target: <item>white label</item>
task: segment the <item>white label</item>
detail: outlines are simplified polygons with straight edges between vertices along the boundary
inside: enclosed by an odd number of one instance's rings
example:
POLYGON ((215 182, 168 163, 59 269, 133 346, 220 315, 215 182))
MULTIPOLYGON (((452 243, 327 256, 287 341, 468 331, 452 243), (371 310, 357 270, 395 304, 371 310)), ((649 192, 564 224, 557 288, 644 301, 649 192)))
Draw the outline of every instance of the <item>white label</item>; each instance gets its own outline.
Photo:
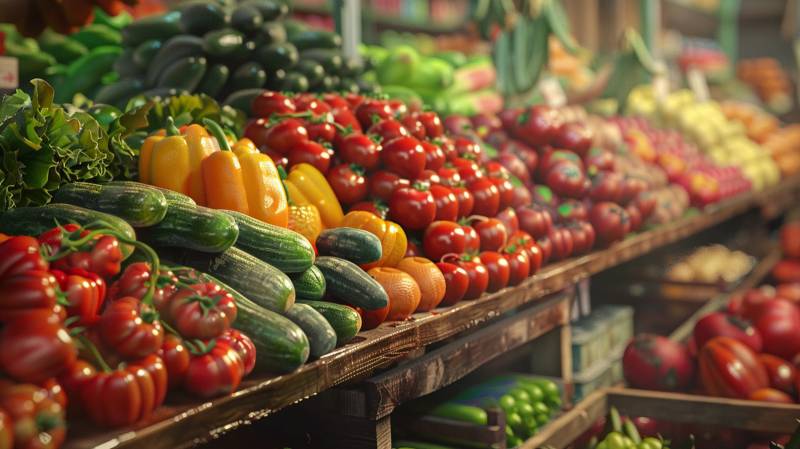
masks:
POLYGON ((539 83, 539 89, 547 104, 552 107, 562 107, 567 104, 567 100, 565 92, 559 82, 553 77, 543 77, 539 83))
POLYGON ((15 89, 19 86, 18 69, 18 60, 14 57, 0 56, 0 89, 15 89))
POLYGON ((700 102, 708 101, 710 98, 709 90, 706 78, 703 72, 696 68, 692 67, 688 69, 686 76, 690 88, 700 102))

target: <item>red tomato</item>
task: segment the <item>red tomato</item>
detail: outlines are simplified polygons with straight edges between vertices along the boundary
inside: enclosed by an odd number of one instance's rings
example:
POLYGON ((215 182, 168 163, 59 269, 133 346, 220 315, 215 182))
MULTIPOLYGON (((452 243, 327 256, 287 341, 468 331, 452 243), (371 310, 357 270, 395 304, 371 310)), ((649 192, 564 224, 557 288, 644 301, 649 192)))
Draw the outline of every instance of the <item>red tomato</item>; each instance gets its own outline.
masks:
POLYGON ((573 248, 572 255, 582 255, 591 251, 594 243, 594 234, 593 229, 588 222, 570 222, 565 225, 572 238, 573 244, 573 248))
POLYGON ((549 234, 553 226, 552 216, 547 208, 542 205, 533 205, 520 207, 516 209, 516 213, 519 220, 519 228, 528 233, 534 238, 538 238, 549 234))
POLYGON ((624 181, 624 177, 620 173, 605 171, 601 171, 591 177, 591 186, 588 193, 589 197, 596 202, 609 201, 616 202, 620 200, 622 196, 622 189, 624 181))
POLYGON ((458 154, 452 141, 448 136, 441 136, 432 141, 440 146, 442 150, 445 155, 446 161, 451 161, 458 158, 458 154))
POLYGON ((788 259, 783 259, 774 266, 771 272, 772 278, 779 283, 800 282, 800 260, 788 259))
POLYGON ((498 251, 507 243, 508 235, 505 226, 501 221, 495 218, 489 218, 487 219, 479 219, 473 223, 472 227, 475 229, 479 237, 481 251, 498 251))
POLYGON ((428 185, 423 183, 416 183, 406 187, 402 187, 395 189, 390 198, 389 205, 389 212, 390 218, 399 224, 405 229, 416 230, 423 230, 435 220, 437 211, 434 197, 430 191, 428 185))
POLYGON ((426 160, 425 168, 428 170, 438 170, 443 167, 446 159, 443 151, 440 146, 426 140, 419 140, 425 152, 426 160))
POLYGON ((578 165, 568 162, 561 162, 554 166, 547 174, 545 178, 545 183, 551 188, 553 192, 562 197, 579 198, 583 197, 587 189, 589 182, 578 165))
POLYGON ((786 257, 796 258, 800 258, 800 221, 795 221, 793 222, 787 223, 780 229, 780 237, 781 247, 786 257))
POLYGON ((458 186, 462 184, 462 180, 459 173, 457 169, 452 166, 452 164, 448 164, 438 169, 437 172, 440 178, 440 182, 444 185, 449 187, 453 187, 458 186))
POLYGON ((448 254, 461 254, 467 252, 470 248, 470 240, 472 236, 468 236, 467 230, 472 228, 464 226, 452 221, 435 221, 426 229, 423 238, 423 249, 426 256, 433 261, 439 261, 444 256, 448 254))
POLYGON ((368 189, 367 182, 364 176, 364 169, 355 164, 341 164, 332 168, 329 172, 326 177, 337 198, 342 205, 350 205, 356 203, 365 199, 368 193, 368 189))
POLYGON ((718 336, 724 336, 733 338, 745 344, 757 353, 761 352, 763 344, 761 336, 751 323, 741 318, 733 316, 720 312, 712 312, 702 317, 695 325, 693 333, 694 341, 698 348, 701 348, 711 339, 718 336))
POLYGON ((500 206, 500 196, 497 188, 492 181, 484 178, 473 181, 468 184, 468 188, 474 199, 474 205, 472 211, 473 214, 489 217, 493 217, 498 213, 500 206))
POLYGON ((467 159, 460 157, 451 160, 451 163, 458 171, 460 178, 467 184, 477 179, 484 178, 484 174, 477 162, 471 159, 467 159))
POLYGON ((527 182, 531 179, 529 171, 523 161, 515 154, 509 151, 499 152, 496 158, 499 163, 503 165, 510 173, 522 182, 527 182))
POLYGON ((578 123, 564 123, 557 130, 551 143, 555 147, 569 149, 582 156, 588 152, 592 144, 592 133, 586 126, 578 123))
POLYGON ((19 382, 40 383, 57 375, 77 359, 77 351, 69 334, 62 324, 61 318, 50 309, 42 309, 36 308, 18 312, 14 319, 5 324, 0 332, 0 338, 3 343, 0 347, 0 366, 5 374, 19 382))
POLYGON ((363 201, 356 204, 349 208, 349 212, 350 211, 360 210, 370 212, 382 219, 386 219, 388 212, 388 208, 384 202, 380 200, 375 200, 373 201, 363 201))
POLYGON ((222 289, 214 282, 195 284, 177 291, 169 300, 169 313, 170 321, 183 338, 206 340, 216 338, 228 329, 237 316, 237 308, 233 296, 228 292, 222 289))
POLYGON ((372 197, 380 199, 388 202, 392 194, 398 188, 410 186, 410 182, 408 179, 402 178, 396 174, 388 171, 381 170, 374 173, 369 176, 369 192, 372 197))
POLYGON ((440 117, 434 112, 421 112, 416 115, 416 119, 424 126, 426 137, 433 139, 440 137, 444 134, 444 129, 440 117))
POLYGON ((346 162, 358 164, 368 170, 370 170, 377 167, 380 161, 380 156, 381 146, 368 136, 358 133, 351 133, 337 141, 336 150, 337 154, 346 162))
POLYGON ((393 116, 402 116, 408 114, 408 106, 402 101, 398 99, 391 99, 387 101, 387 102, 391 110, 393 116))
POLYGON ((568 162, 572 163, 579 168, 581 172, 584 172, 584 167, 583 162, 578 155, 570 151, 562 150, 557 150, 547 147, 542 151, 538 166, 538 175, 540 179, 545 179, 550 171, 551 171, 559 164, 563 162, 568 162))
POLYGON ((474 198, 471 192, 466 188, 462 186, 452 186, 451 189, 458 201, 459 207, 458 217, 461 218, 469 216, 472 212, 474 208, 474 198))
POLYGON ((588 173, 596 173, 600 171, 606 171, 613 170, 614 166, 614 158, 611 152, 598 147, 590 149, 584 157, 585 166, 588 173))
POLYGON ((482 264, 479 257, 472 257, 466 256, 457 261, 456 264, 467 272, 469 278, 469 282, 467 290, 464 296, 465 300, 476 299, 484 293, 488 287, 489 283, 489 273, 485 265, 482 264))
POLYGON ((235 329, 232 328, 225 331, 217 340, 217 341, 226 343, 234 349, 239 355, 243 363, 244 368, 243 372, 243 376, 248 375, 254 369, 256 361, 256 349, 254 344, 248 336, 235 329))
POLYGON ((349 104, 350 108, 353 109, 359 106, 365 99, 362 95, 360 95, 353 93, 347 93, 345 97, 344 96, 345 101, 349 104))
POLYGON ((322 98, 332 109, 350 109, 350 104, 340 95, 336 93, 325 93, 322 98))
POLYGON ((627 176, 622 185, 620 203, 623 204, 627 204, 635 199, 642 193, 648 189, 648 185, 646 181, 638 177, 627 176))
POLYGON ((370 127, 367 134, 372 134, 380 136, 383 143, 385 143, 398 137, 409 136, 410 134, 408 130, 398 121, 392 118, 388 118, 377 122, 370 127))
POLYGON ((388 303, 385 307, 373 310, 366 310, 359 308, 355 309, 360 313, 362 320, 362 330, 366 330, 373 329, 377 327, 386 320, 391 307, 388 303))
POLYGON ((4 449, 18 448, 33 449, 58 449, 63 444, 66 434, 66 419, 64 407, 48 396, 46 390, 32 384, 12 384, 6 380, 0 387, 0 422, 3 426, 0 430, 0 446, 4 449))
POLYGON ((548 107, 541 105, 537 105, 523 111, 519 116, 510 131, 517 138, 529 145, 536 147, 548 144, 553 137, 557 129, 557 124, 554 120, 551 112, 548 107))
POLYGON ((206 354, 193 356, 190 361, 184 382, 184 388, 191 394, 205 398, 230 394, 236 391, 243 376, 244 363, 236 350, 225 342, 217 340, 215 345, 206 354))
POLYGON ((514 199, 514 187, 512 183, 506 178, 494 177, 488 177, 494 184, 498 191, 499 197, 499 208, 504 209, 510 206, 514 199))
POLYGON ((381 153, 381 160, 386 167, 391 171, 401 176, 413 179, 418 177, 424 169, 426 160, 424 149, 418 140, 409 136, 398 137, 384 144, 381 153))
POLYGON ((552 247, 553 249, 551 255, 552 260, 559 261, 572 256, 574 243, 572 238, 572 234, 566 228, 556 227, 550 233, 549 237, 552 242, 552 247))
POLYGON ((465 269, 452 263, 446 262, 440 262, 435 264, 442 273, 445 279, 445 296, 438 306, 449 306, 457 303, 464 297, 469 285, 469 275, 465 269))
POLYGON ((295 105, 292 100, 281 93, 272 91, 265 91, 254 99, 252 103, 252 109, 254 117, 267 118, 274 114, 285 114, 294 113, 296 110, 295 105))
POLYGON ((164 342, 159 350, 157 355, 161 358, 165 366, 167 372, 168 386, 172 388, 182 385, 191 358, 188 350, 183 344, 181 338, 171 333, 167 333, 164 338, 164 342))
POLYGON ((623 239, 628 230, 630 220, 626 211, 616 203, 608 202, 595 203, 590 212, 590 221, 595 230, 598 243, 602 245, 607 246, 616 241, 623 239))
POLYGON ((655 209, 657 202, 656 196, 651 191, 647 191, 642 193, 636 198, 632 204, 635 205, 640 212, 642 217, 642 221, 646 221, 655 209))
MULTIPOLYGON (((260 130, 258 126, 255 127, 259 134, 251 135, 245 130, 245 136, 251 139, 260 148, 264 146, 280 153, 287 153, 298 146, 303 142, 308 141, 308 132, 301 120, 291 118, 284 119, 274 124, 266 123, 269 126, 264 134, 260 134, 260 130)), ((261 121, 260 118, 257 123, 261 121)))
POLYGON ((529 178, 520 179, 524 182, 528 181, 537 172, 539 164, 539 155, 534 149, 516 140, 508 140, 500 145, 498 149, 504 153, 511 153, 518 157, 521 160, 529 174, 529 178))
POLYGON ((421 140, 426 138, 426 131, 424 126, 417 118, 415 114, 411 114, 403 117, 400 121, 401 123, 411 135, 421 140))
POLYGON ((665 337, 649 334, 639 334, 628 344, 623 355, 623 369, 625 378, 628 384, 636 388, 667 391, 676 391, 688 388, 694 377, 694 362, 686 347, 665 337))
POLYGON ((631 203, 625 209, 630 221, 629 232, 634 232, 638 231, 641 227, 643 223, 642 215, 639 210, 635 205, 631 203))
POLYGON ((125 297, 109 303, 106 307, 97 323, 99 334, 104 344, 111 348, 121 356, 130 359, 142 358, 158 351, 163 342, 163 329, 151 307, 132 297, 125 297))
POLYGON ((327 148, 316 142, 307 140, 298 143, 288 152, 288 162, 290 167, 302 163, 308 163, 315 167, 323 174, 327 174, 330 166, 331 156, 327 148))
POLYGON ((294 100, 296 108, 298 112, 311 112, 316 116, 322 115, 331 111, 331 107, 324 101, 315 94, 306 93, 295 94, 294 100))
POLYGON ((504 249, 503 256, 506 260, 508 262, 510 275, 509 278, 508 285, 512 286, 517 285, 523 281, 529 276, 531 271, 530 260, 527 250, 524 248, 512 245, 504 249))
POLYGON ((436 220, 454 221, 458 218, 459 206, 458 200, 450 188, 440 185, 431 185, 430 191, 433 196, 436 207, 436 220))
POLYGON ((284 154, 268 148, 266 147, 260 147, 260 151, 270 157, 274 163, 278 166, 283 168, 288 171, 289 162, 288 161, 288 157, 284 154))
POLYGON ((493 251, 483 251, 480 255, 481 262, 487 269, 489 276, 489 280, 487 288, 487 292, 495 292, 505 288, 508 284, 510 276, 510 267, 509 263, 501 253, 493 251))
POLYGON ((794 304, 782 299, 770 299, 762 304, 755 312, 749 316, 762 338, 763 342, 763 352, 776 355, 789 360, 793 359, 800 351, 800 312, 794 304))
POLYGON ((788 394, 794 395, 795 391, 795 384, 797 380, 797 372, 795 367, 788 361, 776 356, 769 354, 758 354, 758 359, 764 367, 768 375, 770 387, 781 391, 788 394))
POLYGON ((415 181, 416 182, 426 182, 432 185, 437 184, 441 184, 441 179, 437 173, 431 170, 425 169, 415 181))
POLYGON ((318 142, 333 142, 336 135, 336 128, 330 122, 323 120, 311 120, 305 124, 307 130, 309 139, 318 142))
POLYGON ((782 299, 788 300, 796 304, 800 304, 800 282, 794 282, 790 283, 779 284, 776 288, 776 296, 782 299))
POLYGON ((763 388, 751 392, 747 399, 755 401, 788 404, 794 404, 795 401, 789 395, 782 391, 772 388, 763 388))
POLYGON ((518 231, 511 235, 507 247, 508 248, 515 246, 519 248, 523 248, 528 256, 530 265, 530 273, 531 275, 535 273, 541 268, 543 260, 543 254, 542 250, 533 238, 526 232, 522 231, 518 231))
POLYGON ((360 103, 355 109, 355 114, 363 130, 364 129, 368 129, 374 122, 374 120, 379 120, 391 118, 393 114, 389 104, 384 101, 371 99, 367 99, 360 103))
POLYGON ((507 207, 499 212, 495 218, 496 218, 502 222, 506 230, 507 235, 510 236, 515 233, 519 230, 519 221, 516 213, 514 209, 510 207, 507 207))
POLYGON ((473 227, 469 226, 464 226, 464 230, 466 235, 467 242, 466 245, 468 253, 477 253, 480 248, 480 238, 477 232, 473 227))
POLYGON ((457 153, 460 157, 465 158, 471 157, 476 160, 480 160, 483 155, 483 151, 480 145, 472 140, 468 138, 462 137, 457 137, 453 139, 453 143, 455 147, 457 153))
POLYGON ((542 255, 542 265, 547 264, 551 259, 553 251, 553 245, 552 241, 549 236, 550 235, 546 235, 535 239, 537 245, 540 247, 542 255))
POLYGON ((333 116, 334 122, 346 129, 349 129, 353 131, 358 133, 362 132, 362 128, 354 113, 350 110, 345 108, 336 108, 333 112, 333 116))
POLYGON ((558 222, 565 223, 575 221, 583 221, 588 220, 588 211, 584 202, 573 199, 566 199, 561 202, 556 210, 558 222))
POLYGON ((759 361, 755 353, 747 346, 737 340, 727 337, 715 337, 709 341, 700 349, 698 358, 701 383, 709 395, 744 399, 749 398, 750 394, 759 389, 768 387, 769 381, 766 371, 759 361))

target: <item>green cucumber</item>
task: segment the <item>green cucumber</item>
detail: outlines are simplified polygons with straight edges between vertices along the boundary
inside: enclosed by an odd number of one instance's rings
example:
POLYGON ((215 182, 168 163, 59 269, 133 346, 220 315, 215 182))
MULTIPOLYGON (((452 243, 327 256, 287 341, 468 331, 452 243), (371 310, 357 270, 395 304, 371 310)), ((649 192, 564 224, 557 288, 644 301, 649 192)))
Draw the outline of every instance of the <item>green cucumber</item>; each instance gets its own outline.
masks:
POLYGON ((181 17, 181 13, 177 11, 173 11, 159 16, 151 16, 138 19, 122 29, 122 44, 128 47, 134 47, 147 40, 153 39, 166 40, 180 33, 181 29, 180 23, 181 17))
POLYGON ((162 41, 154 39, 143 42, 136 47, 133 54, 133 62, 142 70, 146 70, 160 50, 162 45, 162 41))
POLYGON ((133 226, 149 226, 157 224, 164 219, 168 208, 166 199, 161 192, 145 184, 133 183, 126 185, 104 185, 81 182, 76 182, 62 185, 53 197, 55 202, 79 205, 95 210, 118 216, 133 226))
POLYGON ((320 84, 325 76, 325 71, 321 64, 312 60, 300 60, 293 68, 293 70, 302 74, 305 75, 308 80, 310 86, 316 86, 320 84))
POLYGON ((279 43, 287 42, 287 34, 285 29, 281 23, 277 22, 265 22, 260 28, 260 29, 254 38, 259 47, 279 43))
POLYGON ((104 46, 121 46, 122 38, 119 31, 103 24, 90 24, 83 27, 73 34, 69 35, 70 39, 83 45, 90 50, 97 47, 104 46))
POLYGON ((323 66, 327 74, 331 75, 336 74, 338 75, 342 68, 343 62, 340 52, 334 50, 322 49, 312 49, 303 51, 300 55, 300 58, 306 60, 312 60, 317 62, 323 66))
POLYGON ((165 42, 153 58, 147 70, 145 80, 148 86, 155 85, 163 71, 178 59, 193 56, 198 57, 203 56, 203 39, 199 37, 187 35, 179 35, 173 37, 165 42))
POLYGON ((258 8, 257 7, 245 4, 235 8, 231 15, 231 26, 245 34, 250 34, 256 32, 263 23, 263 18, 258 8))
POLYGON ((196 89, 197 92, 206 94, 212 97, 216 97, 221 92, 227 81, 230 75, 229 69, 226 65, 220 64, 215 64, 207 69, 205 75, 196 89))
POLYGON ((283 314, 295 303, 295 292, 290 279, 286 275, 276 268, 235 247, 218 254, 214 254, 178 248, 160 248, 158 253, 164 255, 168 260, 211 274, 234 288, 259 306, 277 313, 283 314))
POLYGON ((294 34, 289 37, 290 42, 300 51, 314 49, 337 49, 341 47, 342 43, 342 38, 336 33, 328 31, 314 30, 309 30, 294 34))
POLYGON ((309 90, 309 82, 306 76, 301 73, 295 72, 289 72, 279 85, 279 90, 283 90, 293 92, 305 92, 309 90))
POLYGON ((142 82, 139 78, 125 78, 108 85, 101 87, 95 95, 94 100, 98 103, 110 104, 119 107, 124 107, 129 99, 139 94, 142 90, 144 86, 142 82))
POLYGON ((233 92, 224 100, 223 104, 244 111, 248 116, 252 116, 252 103, 255 98, 263 93, 266 89, 258 88, 252 89, 245 89, 233 92))
POLYGON ((283 17, 287 15, 289 11, 288 5, 281 1, 269 0, 250 0, 242 4, 251 5, 257 8, 265 21, 275 20, 283 17))
POLYGON ((85 93, 100 85, 100 81, 104 75, 111 71, 117 60, 122 54, 123 50, 119 47, 115 46, 94 47, 90 52, 76 60, 69 65, 64 78, 64 82, 60 85, 55 98, 57 102, 71 102, 75 93, 85 93))
POLYGON ((336 89, 342 92, 353 93, 358 93, 360 90, 359 84, 356 80, 348 78, 341 78, 336 89))
POLYGON ((60 64, 68 64, 84 55, 88 53, 88 48, 82 44, 56 32, 48 28, 41 35, 38 39, 38 43, 43 51, 53 56, 60 64))
POLYGON ((239 232, 237 225, 233 218, 223 212, 208 208, 175 202, 169 202, 169 207, 163 220, 157 225, 144 228, 140 228, 140 238, 156 246, 171 246, 213 253, 222 252, 229 248, 236 242, 239 232))
POLYGON ((255 62, 250 62, 241 65, 233 74, 229 83, 229 87, 234 90, 238 90, 256 88, 261 88, 266 81, 267 75, 262 66, 255 62))
POLYGON ((203 50, 209 55, 216 57, 224 57, 232 54, 244 44, 244 35, 238 31, 230 28, 223 28, 206 33, 203 37, 203 50))
POLYGON ((268 70, 273 71, 281 69, 287 69, 296 64, 299 59, 299 54, 295 46, 288 42, 284 42, 262 47, 256 50, 256 61, 268 70))
POLYGON ((482 426, 486 426, 488 422, 488 417, 486 411, 479 407, 450 402, 438 405, 425 413, 428 415, 482 426))
POLYGON ((274 266, 285 273, 301 273, 310 268, 314 262, 314 251, 312 246, 305 237, 294 231, 270 224, 236 211, 222 211, 234 219, 239 229, 239 236, 234 246, 245 251, 261 260, 274 266))
POLYGON ((176 61, 163 70, 157 82, 157 87, 166 87, 180 89, 184 89, 191 92, 197 87, 202 80, 206 70, 207 64, 205 57, 186 57, 176 61))
POLYGON ((139 77, 141 73, 141 70, 138 65, 134 62, 133 57, 135 49, 131 48, 126 48, 114 63, 112 67, 114 71, 124 78, 127 77, 139 77))
MULTIPOLYGON (((160 191, 164 196, 169 204, 174 203, 179 203, 196 206, 195 201, 187 195, 167 189, 156 186, 147 186, 153 189, 160 191)), ((142 184, 134 181, 110 181, 105 185, 112 186, 137 186, 142 184)))
POLYGON ((310 300, 315 300, 322 299, 325 293, 326 287, 325 279, 321 271, 313 265, 301 273, 290 274, 290 276, 296 292, 297 297, 310 300))
POLYGON ((317 249, 319 254, 325 256, 333 256, 348 260, 357 264, 365 264, 375 262, 381 259, 382 255, 382 249, 380 239, 372 233, 360 229, 344 227, 326 229, 321 232, 316 242, 317 249))
POLYGON ((362 323, 360 314, 354 309, 348 306, 325 301, 303 300, 298 300, 299 303, 308 305, 324 316, 336 332, 337 340, 337 345, 343 345, 349 341, 360 331, 362 323))
POLYGON ((331 294, 337 299, 366 310, 375 310, 388 306, 388 296, 382 286, 357 265, 344 259, 328 256, 317 257, 315 264, 322 272, 326 281, 326 291, 331 294))
MULTIPOLYGON (((123 219, 113 215, 69 204, 53 203, 40 207, 22 207, 9 210, 0 215, 0 232, 11 235, 38 235, 60 224, 76 223, 82 225, 86 225, 96 222, 101 221, 130 240, 136 240, 136 234, 133 228, 123 219)), ((126 258, 131 252, 127 245, 123 245, 123 253, 126 258)))
POLYGON ((194 2, 181 8, 181 13, 180 24, 183 32, 195 35, 200 36, 210 31, 224 27, 226 24, 226 16, 225 12, 221 6, 213 2, 194 2))
POLYGON ((337 336, 335 330, 325 318, 313 308, 306 304, 296 303, 286 311, 286 317, 299 326, 307 336, 310 346, 310 353, 313 358, 318 358, 330 352, 336 347, 337 341, 337 336))

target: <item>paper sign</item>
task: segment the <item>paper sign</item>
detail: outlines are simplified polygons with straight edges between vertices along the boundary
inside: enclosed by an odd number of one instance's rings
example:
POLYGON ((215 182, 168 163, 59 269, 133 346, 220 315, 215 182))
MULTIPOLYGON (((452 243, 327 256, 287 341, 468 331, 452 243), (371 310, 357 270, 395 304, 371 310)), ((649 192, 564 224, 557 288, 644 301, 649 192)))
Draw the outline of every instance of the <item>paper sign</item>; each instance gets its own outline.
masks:
POLYGON ((0 89, 10 89, 12 90, 18 88, 19 84, 18 71, 18 62, 17 58, 13 57, 0 56, 0 89))
POLYGON ((709 90, 705 74, 700 70, 694 67, 688 69, 686 76, 690 88, 700 102, 708 101, 710 98, 709 90))
POLYGON ((559 82, 553 77, 543 77, 539 83, 539 89, 547 104, 552 107, 562 107, 567 104, 567 100, 565 92, 559 82))

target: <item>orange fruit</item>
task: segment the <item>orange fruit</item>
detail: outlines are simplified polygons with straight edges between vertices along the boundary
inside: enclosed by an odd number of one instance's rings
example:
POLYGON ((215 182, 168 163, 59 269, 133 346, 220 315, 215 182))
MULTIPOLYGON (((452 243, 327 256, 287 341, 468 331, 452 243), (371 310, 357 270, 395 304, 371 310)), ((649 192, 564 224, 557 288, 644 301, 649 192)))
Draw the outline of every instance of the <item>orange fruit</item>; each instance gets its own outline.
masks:
POLYGON ((384 267, 376 267, 369 270, 368 274, 374 279, 383 287, 387 294, 389 299, 389 310, 386 320, 403 320, 409 317, 417 308, 420 302, 421 294, 419 286, 412 276, 396 268, 384 267))
POLYGON ((309 204, 303 205, 294 205, 290 206, 289 211, 288 228, 299 233, 308 239, 314 245, 317 238, 321 232, 322 224, 320 214, 316 206, 309 204))
POLYGON ((421 294, 421 298, 418 306, 415 312, 424 312, 429 311, 437 307, 444 297, 446 288, 445 280, 441 271, 433 262, 426 258, 422 257, 408 257, 401 260, 397 265, 397 269, 407 273, 416 281, 420 289, 421 294))

